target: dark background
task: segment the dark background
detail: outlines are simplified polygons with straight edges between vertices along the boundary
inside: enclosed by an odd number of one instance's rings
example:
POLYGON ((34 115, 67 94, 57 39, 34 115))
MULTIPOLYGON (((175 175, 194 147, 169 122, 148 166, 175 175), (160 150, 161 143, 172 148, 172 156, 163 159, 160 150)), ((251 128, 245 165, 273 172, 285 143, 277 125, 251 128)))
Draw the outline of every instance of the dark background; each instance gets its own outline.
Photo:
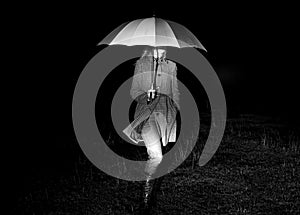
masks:
POLYGON ((122 23, 140 18, 152 17, 153 13, 158 17, 177 22, 185 26, 194 33, 208 51, 204 54, 219 76, 224 88, 228 107, 229 115, 246 113, 272 116, 283 120, 292 125, 298 124, 299 117, 298 90, 298 69, 294 66, 297 60, 296 35, 296 17, 292 6, 274 5, 214 5, 213 7, 186 5, 182 2, 176 7, 162 7, 159 2, 148 3, 141 2, 135 6, 133 2, 125 7, 117 4, 113 6, 99 5, 32 5, 20 6, 7 16, 8 31, 10 50, 7 55, 10 63, 10 69, 15 85, 12 99, 16 104, 13 109, 16 119, 13 123, 14 137, 22 139, 9 144, 10 151, 8 161, 9 170, 7 174, 11 182, 12 193, 17 195, 24 189, 30 189, 31 184, 30 175, 37 174, 58 174, 64 164, 61 160, 71 160, 76 152, 65 152, 67 146, 75 144, 74 149, 80 152, 73 130, 71 112, 73 91, 77 80, 81 72, 90 59, 100 51, 103 47, 96 46, 104 37, 122 23))

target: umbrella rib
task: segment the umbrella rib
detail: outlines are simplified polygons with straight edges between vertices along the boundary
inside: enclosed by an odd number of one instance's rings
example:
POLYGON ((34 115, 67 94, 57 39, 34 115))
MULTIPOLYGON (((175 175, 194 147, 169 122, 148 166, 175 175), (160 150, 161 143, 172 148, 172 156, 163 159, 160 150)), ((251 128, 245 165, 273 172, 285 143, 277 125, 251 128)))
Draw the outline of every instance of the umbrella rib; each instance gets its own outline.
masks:
POLYGON ((126 26, 121 29, 121 31, 119 31, 119 32, 111 42, 111 43, 115 41, 115 39, 119 37, 119 34, 120 36, 123 31, 124 33, 124 31, 132 22, 133 21, 129 22, 126 26))
MULTIPOLYGON (((142 19, 139 23, 139 25, 138 23, 134 31, 134 32, 131 37, 130 38, 130 40, 133 40, 131 39, 135 37, 133 37, 132 36, 135 35, 138 28, 142 22, 143 21, 142 19)), ((124 39, 124 41, 125 41, 125 40, 124 39)))
POLYGON ((177 37, 175 32, 172 27, 169 23, 169 21, 166 21, 167 25, 171 30, 171 31, 176 39, 176 41, 178 45, 179 48, 182 48, 180 44, 179 43, 180 39, 177 37))
MULTIPOLYGON (((146 20, 150 21, 149 20, 149 17, 148 19, 144 19, 142 21, 142 18, 139 24, 137 24, 137 25, 130 37, 130 38, 122 40, 120 42, 128 40, 129 41, 130 41, 135 38, 146 37, 154 37, 154 41, 151 41, 153 47, 154 46, 155 48, 155 23, 153 22, 151 23, 154 23, 153 30, 153 36, 152 34, 150 35, 137 35, 138 29, 139 31, 140 26, 142 26, 146 20)), ((128 43, 130 44, 126 44, 129 45, 136 45, 134 44, 128 43)), ((153 18, 152 18, 150 19, 155 19, 153 18)))
POLYGON ((169 31, 173 34, 172 37, 173 35, 175 39, 176 37, 176 40, 175 40, 179 48, 181 48, 177 38, 174 31, 167 21, 165 21, 166 25, 167 26, 169 26, 167 27, 171 30, 169 31))
POLYGON ((185 47, 191 47, 200 48, 207 52, 207 51, 203 45, 201 43, 193 34, 193 33, 190 32, 190 30, 183 26, 177 23, 171 22, 173 21, 167 21, 167 22, 171 29, 173 29, 172 24, 173 23, 173 26, 175 24, 182 28, 185 31, 189 34, 189 37, 187 37, 193 41, 195 41, 196 40, 198 44, 191 43, 193 44, 188 43, 183 40, 180 39, 176 36, 175 31, 173 31, 177 40, 182 42, 188 45, 185 47))
MULTIPOLYGON (((119 37, 118 36, 122 34, 122 32, 123 32, 132 24, 133 24, 134 21, 129 22, 121 31, 120 31, 112 42, 114 42, 115 39, 119 37)), ((138 23, 137 26, 135 28, 134 34, 135 33, 137 29, 140 24, 142 19, 139 19, 140 23, 139 21, 139 25, 138 23)), ((129 40, 127 39, 123 40, 117 41, 119 42, 129 40)), ((137 21, 139 20, 134 20, 137 21)))

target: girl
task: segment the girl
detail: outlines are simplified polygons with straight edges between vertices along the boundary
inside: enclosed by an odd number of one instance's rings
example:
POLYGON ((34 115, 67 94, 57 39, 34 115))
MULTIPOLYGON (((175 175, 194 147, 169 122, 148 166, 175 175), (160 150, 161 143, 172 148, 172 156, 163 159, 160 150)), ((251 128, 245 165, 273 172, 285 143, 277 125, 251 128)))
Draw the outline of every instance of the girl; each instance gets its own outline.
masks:
POLYGON ((146 49, 140 59, 136 62, 134 75, 132 85, 130 92, 132 98, 138 102, 135 112, 134 120, 123 132, 135 143, 143 141, 147 149, 149 157, 145 169, 146 175, 146 183, 144 195, 144 201, 146 205, 150 202, 149 201, 151 190, 150 181, 158 166, 161 162, 163 157, 161 145, 166 146, 168 142, 176 142, 176 115, 179 108, 179 96, 177 80, 177 69, 175 63, 166 59, 166 49, 146 49))

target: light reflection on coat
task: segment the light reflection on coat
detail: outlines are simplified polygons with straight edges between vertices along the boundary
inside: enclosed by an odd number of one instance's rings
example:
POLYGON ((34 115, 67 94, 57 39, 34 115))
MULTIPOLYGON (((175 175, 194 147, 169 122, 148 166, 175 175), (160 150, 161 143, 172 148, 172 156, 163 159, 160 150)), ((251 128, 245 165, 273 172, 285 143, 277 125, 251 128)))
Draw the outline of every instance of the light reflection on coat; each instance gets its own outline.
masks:
MULTIPOLYGON (((177 68, 175 63, 169 60, 164 61, 160 61, 157 69, 156 84, 158 93, 170 96, 173 99, 179 109, 179 95, 177 79, 177 68)), ((133 99, 142 94, 147 92, 151 87, 152 82, 154 77, 154 73, 152 68, 150 67, 153 62, 152 57, 147 56, 137 61, 134 74, 133 81, 130 93, 133 99)), ((155 69, 155 64, 154 67, 155 69)))
POLYGON ((158 95, 158 97, 153 100, 151 104, 147 104, 147 92, 151 87, 154 77, 153 67, 151 67, 151 63, 153 63, 153 58, 147 56, 137 61, 131 89, 130 93, 133 99, 136 99, 138 103, 135 113, 135 119, 123 132, 134 142, 142 141, 141 132, 142 128, 148 124, 150 119, 154 119, 157 125, 159 131, 159 135, 161 136, 163 145, 166 146, 168 142, 176 142, 176 115, 179 108, 179 96, 177 80, 177 68, 175 63, 168 60, 159 62, 157 70, 156 84, 158 95))

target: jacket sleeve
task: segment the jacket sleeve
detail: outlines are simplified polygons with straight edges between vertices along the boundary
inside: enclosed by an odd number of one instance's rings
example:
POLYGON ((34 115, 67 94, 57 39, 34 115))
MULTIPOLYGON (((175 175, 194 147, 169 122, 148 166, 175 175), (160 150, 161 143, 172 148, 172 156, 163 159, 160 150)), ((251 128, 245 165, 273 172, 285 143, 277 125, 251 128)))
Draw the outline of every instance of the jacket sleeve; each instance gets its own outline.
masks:
POLYGON ((142 74, 141 76, 142 68, 141 64, 138 60, 135 66, 135 68, 134 75, 130 92, 131 97, 134 99, 136 99, 139 95, 143 93, 141 84, 142 74))
POLYGON ((177 67, 175 63, 173 70, 172 81, 172 93, 173 101, 174 101, 178 108, 179 109, 180 109, 179 102, 179 95, 180 95, 179 93, 177 79, 177 67))

